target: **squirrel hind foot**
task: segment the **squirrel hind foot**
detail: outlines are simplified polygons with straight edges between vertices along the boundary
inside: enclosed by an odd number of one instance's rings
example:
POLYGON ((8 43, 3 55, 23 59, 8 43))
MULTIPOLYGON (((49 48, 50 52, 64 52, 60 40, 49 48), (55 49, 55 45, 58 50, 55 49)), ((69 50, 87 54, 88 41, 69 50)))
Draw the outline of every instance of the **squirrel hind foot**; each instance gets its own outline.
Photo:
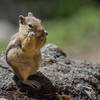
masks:
POLYGON ((23 83, 31 87, 36 90, 39 90, 41 87, 40 83, 35 80, 27 80, 27 83, 23 83))

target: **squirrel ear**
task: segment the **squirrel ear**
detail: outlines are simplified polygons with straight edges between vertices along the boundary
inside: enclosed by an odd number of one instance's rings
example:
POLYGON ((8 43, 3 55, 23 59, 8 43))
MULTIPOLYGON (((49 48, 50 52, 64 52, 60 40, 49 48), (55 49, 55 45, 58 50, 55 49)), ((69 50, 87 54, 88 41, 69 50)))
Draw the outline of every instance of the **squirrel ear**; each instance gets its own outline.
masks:
POLYGON ((20 15, 19 18, 19 23, 24 24, 25 24, 25 17, 22 15, 20 15))

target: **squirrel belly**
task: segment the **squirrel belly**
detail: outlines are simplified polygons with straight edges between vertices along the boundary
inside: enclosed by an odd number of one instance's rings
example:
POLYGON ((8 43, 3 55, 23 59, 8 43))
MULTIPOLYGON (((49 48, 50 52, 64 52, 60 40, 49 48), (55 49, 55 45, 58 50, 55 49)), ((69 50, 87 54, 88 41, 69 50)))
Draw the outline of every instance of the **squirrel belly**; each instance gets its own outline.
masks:
POLYGON ((32 42, 32 40, 28 38, 29 39, 26 39, 23 41, 22 42, 21 48, 19 44, 19 46, 14 46, 13 44, 13 47, 8 51, 7 55, 6 59, 7 57, 7 61, 10 66, 11 64, 11 66, 13 69, 15 74, 17 74, 21 80, 25 77, 29 77, 28 76, 36 74, 37 71, 40 65, 41 55, 41 54, 40 50, 35 50, 34 52, 34 43, 30 43, 32 42))

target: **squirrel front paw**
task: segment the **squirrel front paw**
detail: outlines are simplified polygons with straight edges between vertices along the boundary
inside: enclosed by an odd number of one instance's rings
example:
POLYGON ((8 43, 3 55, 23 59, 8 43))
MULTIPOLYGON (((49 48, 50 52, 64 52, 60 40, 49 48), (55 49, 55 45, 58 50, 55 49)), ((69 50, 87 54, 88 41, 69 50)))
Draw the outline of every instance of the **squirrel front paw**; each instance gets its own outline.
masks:
POLYGON ((29 32, 28 35, 30 37, 35 36, 35 33, 33 32, 29 32))

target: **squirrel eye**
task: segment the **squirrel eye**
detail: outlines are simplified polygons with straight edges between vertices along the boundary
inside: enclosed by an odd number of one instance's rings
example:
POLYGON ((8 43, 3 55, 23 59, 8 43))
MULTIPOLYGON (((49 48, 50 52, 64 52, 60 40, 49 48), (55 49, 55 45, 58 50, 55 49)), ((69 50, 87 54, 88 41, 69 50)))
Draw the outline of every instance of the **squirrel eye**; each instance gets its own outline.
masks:
POLYGON ((27 25, 31 28, 34 27, 30 24, 27 25))

